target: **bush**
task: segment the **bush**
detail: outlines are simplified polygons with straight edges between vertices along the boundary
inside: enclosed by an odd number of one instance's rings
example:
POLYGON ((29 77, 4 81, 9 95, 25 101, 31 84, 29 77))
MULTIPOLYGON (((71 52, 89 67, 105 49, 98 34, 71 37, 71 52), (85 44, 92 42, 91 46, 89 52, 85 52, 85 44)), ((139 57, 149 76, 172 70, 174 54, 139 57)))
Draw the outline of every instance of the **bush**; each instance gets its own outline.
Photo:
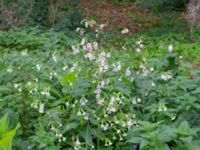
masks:
POLYGON ((0 9, 1 14, 0 17, 0 29, 3 30, 7 30, 19 27, 30 26, 28 27, 38 26, 44 28, 56 27, 56 29, 65 30, 69 31, 72 30, 76 29, 77 26, 80 26, 80 23, 83 18, 83 16, 81 11, 78 7, 80 0, 69 0, 66 2, 62 3, 58 1, 52 0, 51 1, 47 0, 19 0, 15 1, 11 0, 10 1, 2 2, 2 5, 0 9))
POLYGON ((60 32, 56 32, 52 30, 48 32, 46 32, 43 30, 32 28, 28 28, 30 29, 25 29, 21 30, 17 29, 15 30, 11 30, 7 32, 1 32, 0 35, 0 47, 5 48, 7 48, 15 50, 26 50, 26 49, 30 51, 33 50, 46 50, 48 49, 50 51, 58 49, 63 49, 70 48, 73 43, 75 43, 78 38, 76 33, 68 32, 67 31, 67 35, 64 33, 60 32), (73 37, 73 41, 72 39, 73 37))
POLYGON ((174 10, 177 11, 184 10, 186 8, 186 4, 190 1, 188 0, 142 0, 141 3, 142 1, 141 7, 144 8, 149 8, 153 9, 154 12, 159 12, 170 11, 174 10))
POLYGON ((11 28, 13 28, 19 26, 26 26, 27 24, 30 20, 30 16, 32 9, 32 0, 25 0, 27 1, 22 0, 14 1, 14 2, 11 0, 7 1, 2 1, 0 11, 1 15, 0 16, 0 30, 7 30, 11 28))

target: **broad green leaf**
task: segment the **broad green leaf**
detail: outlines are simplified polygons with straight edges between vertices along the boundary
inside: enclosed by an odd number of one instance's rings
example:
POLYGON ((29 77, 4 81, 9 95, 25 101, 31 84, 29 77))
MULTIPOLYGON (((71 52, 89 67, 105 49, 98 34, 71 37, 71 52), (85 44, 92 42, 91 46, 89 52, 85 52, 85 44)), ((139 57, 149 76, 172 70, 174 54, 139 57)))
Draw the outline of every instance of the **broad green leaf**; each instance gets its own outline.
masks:
POLYGON ((68 83, 72 84, 76 82, 77 80, 76 74, 74 73, 69 73, 65 75, 61 81, 61 84, 64 86, 68 83))
POLYGON ((88 124, 85 130, 81 132, 81 136, 84 138, 85 142, 89 145, 93 145, 93 142, 91 134, 91 130, 89 125, 88 124))
POLYGON ((12 144, 13 138, 16 133, 16 130, 20 127, 19 123, 16 128, 6 133, 4 137, 0 140, 0 146, 1 150, 12 150, 12 144))
POLYGON ((8 118, 6 114, 5 116, 3 116, 0 120, 0 139, 5 136, 5 135, 8 131, 9 126, 8 125, 8 118))

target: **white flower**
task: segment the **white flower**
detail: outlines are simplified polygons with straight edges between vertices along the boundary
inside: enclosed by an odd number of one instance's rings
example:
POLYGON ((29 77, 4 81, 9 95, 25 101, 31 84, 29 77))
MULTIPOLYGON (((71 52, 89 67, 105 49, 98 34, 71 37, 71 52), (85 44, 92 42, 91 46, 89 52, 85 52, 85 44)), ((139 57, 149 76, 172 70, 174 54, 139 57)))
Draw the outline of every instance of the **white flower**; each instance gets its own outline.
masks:
POLYGON ((106 125, 102 124, 101 123, 101 127, 104 131, 108 130, 109 124, 104 124, 106 125))
POLYGON ((33 91, 36 92, 39 90, 36 88, 34 88, 33 91))
POLYGON ((134 124, 135 123, 131 120, 127 121, 127 124, 128 128, 131 128, 134 124))
POLYGON ((161 103, 160 105, 159 103, 158 110, 160 112, 165 112, 167 110, 167 106, 166 108, 165 104, 161 103))
POLYGON ((45 106, 42 102, 39 107, 39 113, 44 113, 44 106, 45 106))
POLYGON ((162 75, 161 73, 161 79, 164 79, 162 80, 167 81, 173 77, 167 73, 163 73, 162 75))
POLYGON ((49 89, 46 89, 42 91, 41 94, 45 96, 49 97, 50 95, 49 89))
POLYGON ((16 88, 18 92, 20 92, 21 94, 22 90, 22 86, 21 88, 20 84, 14 84, 14 88, 16 88))
POLYGON ((173 45, 169 45, 168 48, 168 52, 171 53, 173 52, 173 45))
POLYGON ((81 144, 78 138, 77 139, 75 143, 76 146, 80 146, 81 144))
POLYGON ((38 82, 38 78, 33 79, 36 81, 34 82, 38 82))
POLYGON ((141 44, 139 46, 141 49, 145 47, 143 46, 145 45, 141 44))
POLYGON ((85 51, 87 49, 85 45, 84 44, 83 48, 85 51))
POLYGON ((141 103, 142 99, 138 97, 134 97, 132 101, 132 104, 136 104, 141 103))
POLYGON ((130 29, 126 28, 122 30, 121 33, 122 34, 126 34, 130 31, 128 30, 130 29))
POLYGON ((96 102, 97 105, 103 105, 104 101, 105 100, 98 99, 96 102))
POLYGON ((88 101, 87 99, 81 99, 80 101, 80 105, 83 106, 85 106, 88 101))
POLYGON ((150 71, 152 71, 153 73, 154 69, 153 66, 152 68, 151 66, 150 71))
POLYGON ((19 84, 14 84, 14 88, 16 88, 16 90, 19 86, 19 84))
POLYGON ((86 41, 84 37, 81 41, 81 45, 85 45, 86 41))
POLYGON ((138 45, 141 45, 142 44, 142 40, 141 39, 135 43, 138 45))
POLYGON ((126 48, 125 45, 124 47, 123 45, 122 50, 124 50, 125 52, 126 48))
POLYGON ((141 101, 141 98, 136 97, 136 99, 137 103, 141 103, 142 99, 141 101))
POLYGON ((104 88, 106 84, 105 81, 101 81, 100 86, 102 88, 104 88))
POLYGON ((95 92, 97 94, 101 94, 102 90, 99 88, 97 88, 95 92))
POLYGON ((111 97, 111 99, 110 104, 113 105, 116 101, 115 97, 111 97))
POLYGON ((31 81, 27 82, 27 86, 31 86, 33 84, 30 82, 31 81))
POLYGON ((80 52, 79 48, 77 48, 74 46, 72 46, 73 54, 74 55, 78 54, 80 52))
POLYGON ((100 30, 102 30, 105 26, 105 24, 101 24, 100 26, 100 30))
POLYGON ((93 45, 94 50, 97 50, 99 47, 98 43, 96 42, 94 42, 93 45))
POLYGON ((79 110, 77 113, 78 116, 81 116, 82 114, 79 110))
POLYGON ((96 59, 96 58, 93 54, 89 53, 87 53, 84 57, 89 59, 91 61, 96 59))
POLYGON ((77 29, 76 27, 76 32, 80 31, 80 30, 79 26, 77 29))
POLYGON ((131 71, 128 69, 127 68, 125 75, 126 77, 127 75, 127 77, 131 75, 131 71))
POLYGON ((89 120, 89 114, 88 114, 84 112, 83 115, 85 120, 89 120))
POLYGON ((106 57, 109 58, 111 57, 111 53, 110 52, 106 54, 106 57))
POLYGON ((171 113, 171 119, 172 121, 176 119, 177 115, 175 113, 171 113))
POLYGON ((107 108, 108 112, 108 114, 114 113, 118 110, 114 107, 112 106, 107 108))
POLYGON ((141 49, 140 48, 136 48, 136 52, 139 53, 141 52, 141 49))
POLYGON ((155 85, 154 81, 153 83, 152 81, 151 86, 154 87, 155 85))
POLYGON ((69 102, 67 102, 65 103, 66 107, 69 107, 70 103, 69 105, 69 102))
POLYGON ((27 49, 21 52, 22 57, 23 56, 29 55, 27 53, 27 49))
POLYGON ((32 104, 31 102, 31 107, 35 109, 38 109, 38 103, 39 101, 38 100, 34 100, 32 104))
POLYGON ((20 87, 16 90, 19 90, 17 91, 21 93, 22 91, 22 87, 20 87))
POLYGON ((50 72, 49 78, 51 79, 56 76, 57 76, 57 73, 55 72, 50 72))
POLYGON ((10 65, 7 69, 8 74, 9 73, 12 73, 13 71, 13 67, 11 66, 10 65))
POLYGON ((99 65, 99 72, 102 73, 106 72, 108 69, 108 65, 106 59, 109 54, 104 53, 106 52, 101 52, 99 55, 98 60, 97 58, 97 62, 99 65))
POLYGON ((62 70, 65 71, 69 68, 68 67, 66 64, 65 66, 63 66, 62 70))
POLYGON ((140 66, 140 70, 141 68, 143 72, 143 76, 147 76, 149 72, 149 71, 142 63, 140 66))
POLYGON ((121 64, 122 63, 118 62, 112 66, 114 66, 114 67, 113 71, 116 72, 120 71, 121 69, 121 64))
POLYGON ((41 65, 40 64, 36 64, 36 68, 39 72, 41 69, 41 65))
POLYGON ((57 61, 56 52, 54 52, 52 56, 54 62, 56 63, 57 61))

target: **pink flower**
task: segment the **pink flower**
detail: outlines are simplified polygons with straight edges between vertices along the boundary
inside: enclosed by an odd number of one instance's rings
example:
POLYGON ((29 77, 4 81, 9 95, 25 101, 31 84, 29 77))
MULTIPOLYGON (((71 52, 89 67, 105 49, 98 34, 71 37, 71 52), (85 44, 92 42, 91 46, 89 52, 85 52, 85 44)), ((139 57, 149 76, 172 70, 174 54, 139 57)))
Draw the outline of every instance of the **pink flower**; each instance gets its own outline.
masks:
POLYGON ((87 51, 92 51, 93 49, 92 44, 91 43, 87 43, 86 48, 87 51))
POLYGON ((84 35, 84 31, 80 31, 80 35, 83 36, 84 35))
POLYGON ((93 45, 94 50, 97 50, 99 47, 98 43, 96 42, 94 42, 93 45))

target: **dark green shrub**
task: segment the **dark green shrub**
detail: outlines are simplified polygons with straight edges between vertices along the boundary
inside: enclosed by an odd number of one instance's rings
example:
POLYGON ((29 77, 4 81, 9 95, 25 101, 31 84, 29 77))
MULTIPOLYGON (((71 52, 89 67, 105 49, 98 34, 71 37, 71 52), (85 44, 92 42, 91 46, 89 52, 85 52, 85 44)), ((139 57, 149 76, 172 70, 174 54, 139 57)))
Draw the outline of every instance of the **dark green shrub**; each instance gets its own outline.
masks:
POLYGON ((153 9, 154 12, 160 12, 169 11, 176 10, 174 11, 184 10, 186 8, 186 4, 190 1, 188 0, 141 0, 140 3, 141 1, 141 6, 139 6, 143 9, 150 8, 148 9, 153 9))
POLYGON ((188 1, 189 0, 154 0, 153 3, 153 10, 156 11, 163 11, 178 10, 183 10, 185 8, 186 4, 188 1))
POLYGON ((34 0, 34 2, 33 9, 31 13, 31 17, 33 21, 33 23, 38 25, 47 26, 49 24, 48 17, 49 11, 48 0, 34 0))

